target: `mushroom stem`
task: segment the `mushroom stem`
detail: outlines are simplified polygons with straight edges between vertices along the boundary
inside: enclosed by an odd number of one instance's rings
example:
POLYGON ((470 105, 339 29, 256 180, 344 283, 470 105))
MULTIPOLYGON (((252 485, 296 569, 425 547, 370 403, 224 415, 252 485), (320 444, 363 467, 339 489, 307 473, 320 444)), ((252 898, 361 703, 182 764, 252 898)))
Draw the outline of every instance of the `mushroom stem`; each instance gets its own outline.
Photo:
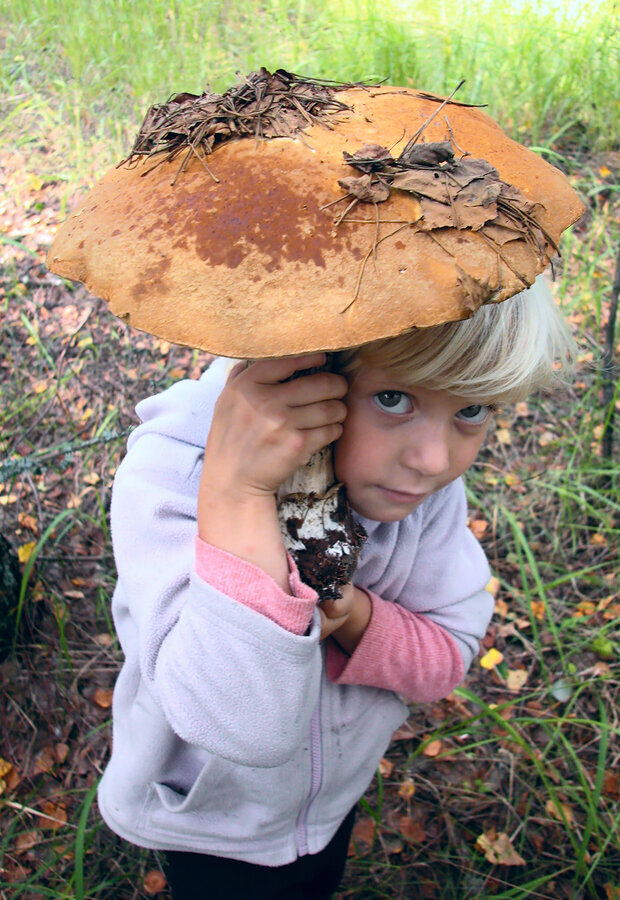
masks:
POLYGON ((279 520, 285 546, 297 564, 302 580, 318 592, 319 602, 340 597, 342 587, 351 580, 365 536, 364 528, 354 520, 343 484, 335 481, 332 459, 332 447, 328 446, 314 454, 306 465, 297 470, 280 488, 277 494, 279 520))

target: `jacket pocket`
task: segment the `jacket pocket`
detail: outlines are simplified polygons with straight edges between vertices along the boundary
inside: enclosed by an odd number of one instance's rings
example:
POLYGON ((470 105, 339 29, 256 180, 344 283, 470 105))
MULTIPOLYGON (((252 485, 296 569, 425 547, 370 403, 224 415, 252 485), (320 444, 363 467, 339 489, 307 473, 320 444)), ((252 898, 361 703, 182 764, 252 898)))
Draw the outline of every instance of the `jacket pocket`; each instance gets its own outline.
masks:
POLYGON ((148 811, 151 827, 170 833, 181 831, 188 836, 215 835, 222 846, 228 841, 252 840, 259 834, 277 833, 284 822, 294 821, 308 789, 309 774, 307 753, 302 749, 294 758, 282 766, 271 768, 244 767, 209 754, 197 777, 187 792, 178 789, 173 773, 169 782, 154 782, 148 811))

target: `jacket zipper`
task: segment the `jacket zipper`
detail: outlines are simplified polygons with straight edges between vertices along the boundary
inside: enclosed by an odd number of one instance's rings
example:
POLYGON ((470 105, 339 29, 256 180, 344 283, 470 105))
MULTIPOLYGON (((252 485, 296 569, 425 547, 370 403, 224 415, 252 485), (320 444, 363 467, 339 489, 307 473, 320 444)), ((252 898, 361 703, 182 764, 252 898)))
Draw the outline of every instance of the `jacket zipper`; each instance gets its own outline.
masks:
POLYGON ((321 732, 321 701, 319 692, 319 698, 310 723, 311 782, 310 791, 303 806, 298 815, 295 827, 295 838, 299 857, 309 854, 307 828, 308 812, 321 787, 323 771, 321 732))

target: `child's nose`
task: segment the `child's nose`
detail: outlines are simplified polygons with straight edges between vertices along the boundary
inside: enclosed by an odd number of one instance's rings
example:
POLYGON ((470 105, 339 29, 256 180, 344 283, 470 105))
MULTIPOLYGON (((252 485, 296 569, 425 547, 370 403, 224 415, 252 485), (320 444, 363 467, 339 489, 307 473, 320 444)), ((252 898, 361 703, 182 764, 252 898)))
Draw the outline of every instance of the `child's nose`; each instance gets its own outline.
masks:
POLYGON ((450 448, 448 427, 437 423, 433 423, 421 428, 419 433, 404 446, 402 457, 402 462, 408 468, 414 469, 422 475, 429 477, 435 477, 443 475, 448 471, 450 464, 450 448))

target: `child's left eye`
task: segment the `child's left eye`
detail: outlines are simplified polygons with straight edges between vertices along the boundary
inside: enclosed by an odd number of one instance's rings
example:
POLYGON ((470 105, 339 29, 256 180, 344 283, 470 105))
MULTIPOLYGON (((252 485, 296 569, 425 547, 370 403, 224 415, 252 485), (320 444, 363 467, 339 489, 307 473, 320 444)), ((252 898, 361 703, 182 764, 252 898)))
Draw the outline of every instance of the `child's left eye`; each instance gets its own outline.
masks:
POLYGON ((402 392, 389 390, 376 393, 373 398, 375 403, 382 411, 397 414, 403 414, 412 411, 412 404, 408 395, 402 392))
POLYGON ((460 420, 469 424, 483 424, 492 412, 492 407, 484 405, 475 404, 464 408, 457 412, 456 415, 460 420))

